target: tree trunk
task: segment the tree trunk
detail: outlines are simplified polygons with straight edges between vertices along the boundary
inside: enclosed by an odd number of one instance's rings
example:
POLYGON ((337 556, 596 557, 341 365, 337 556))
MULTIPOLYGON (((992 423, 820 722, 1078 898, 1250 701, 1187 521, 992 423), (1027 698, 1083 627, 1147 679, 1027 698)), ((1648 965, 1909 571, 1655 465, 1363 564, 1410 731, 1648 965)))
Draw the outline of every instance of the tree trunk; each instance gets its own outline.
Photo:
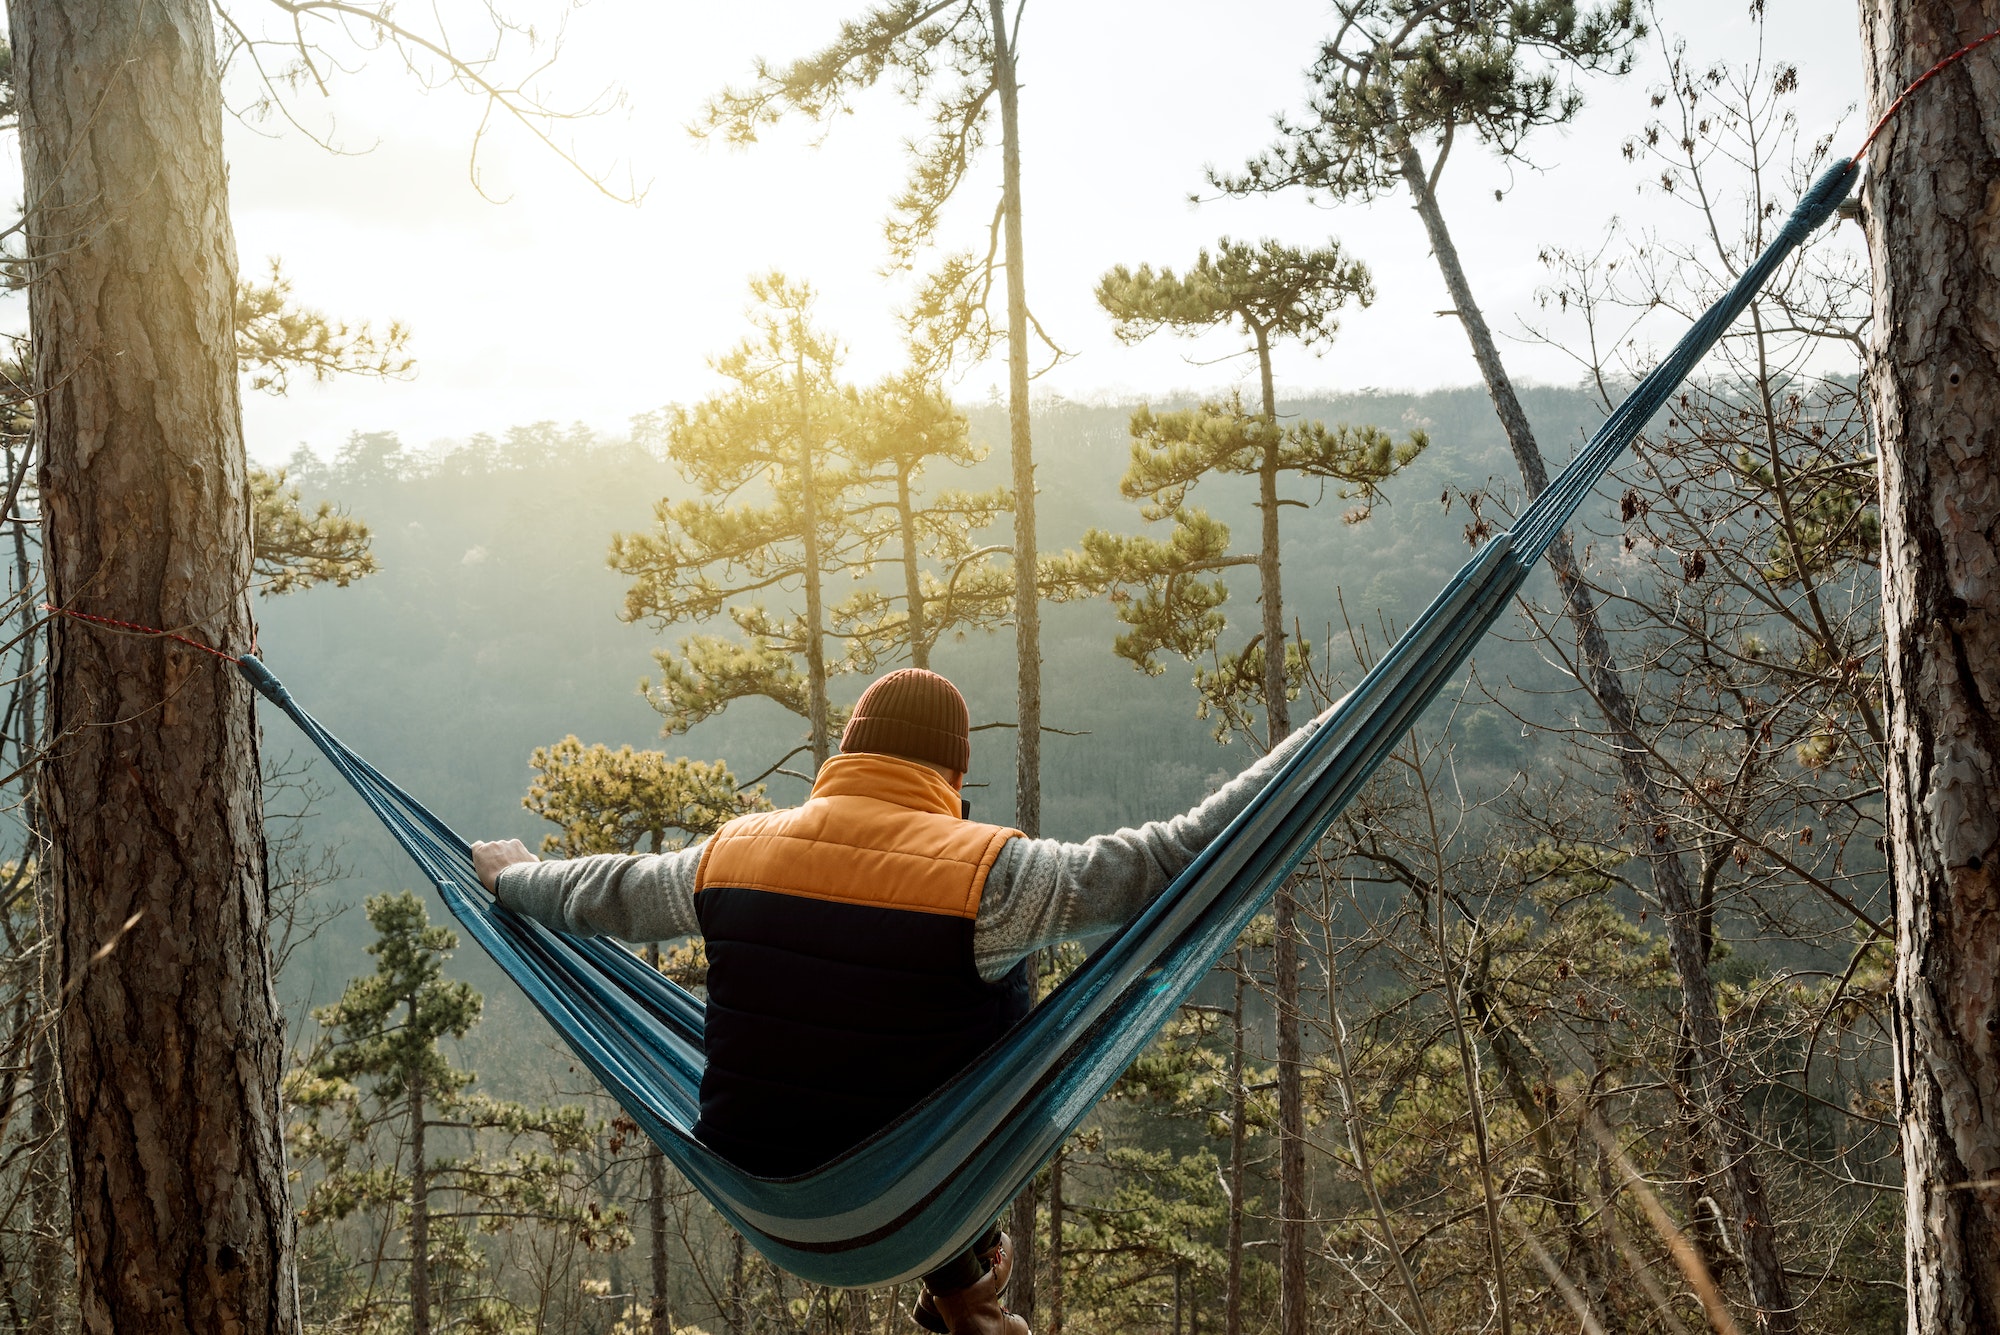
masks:
POLYGON ((1014 1253, 1014 1267, 1008 1288, 1008 1301, 1013 1311, 1022 1316, 1032 1329, 1034 1325, 1038 1298, 1036 1279, 1037 1249, 1035 1244, 1038 1200, 1037 1180, 1032 1179, 1013 1203, 1007 1228, 1014 1253))
MULTIPOLYGON (((1900 948, 1895 980, 1896 1088, 1904 1148, 1909 1329, 1917 1334, 2000 1331, 2000 1010, 1994 987, 2000 972, 2000 620, 2000 272, 2000 69, 1989 49, 1950 70, 1909 101, 1872 155, 1867 212, 1876 315, 1870 371, 1874 432, 1881 456, 1889 732, 1888 822, 1900 948)), ((2000 2, 1863 0, 1871 105, 1879 111, 1931 63, 2000 24, 2000 2)))
POLYGON ((1290 733, 1286 674, 1285 629, 1280 560, 1280 534, 1277 486, 1281 452, 1268 333, 1261 327, 1254 329, 1261 381, 1263 421, 1268 434, 1259 470, 1261 530, 1258 564, 1265 663, 1263 685, 1268 744, 1274 747, 1290 733))
MULTIPOLYGON (((667 1184, 665 1155, 648 1140, 646 1159, 650 1276, 650 1297, 648 1335, 672 1335, 668 1288, 669 1282, 667 1214, 667 1184)), ((645 946, 643 957, 650 967, 656 970, 660 967, 660 951, 657 942, 645 946)), ((664 839, 657 831, 653 839, 653 851, 657 854, 664 839)))
POLYGON ((871 1335, 873 1325, 868 1298, 868 1290, 852 1289, 847 1291, 848 1325, 849 1335, 871 1335))
POLYGON ((929 668, 929 647, 914 521, 914 510, 908 468, 899 468, 897 477, 898 505, 907 614, 907 637, 912 666, 921 669, 929 668))
POLYGON ((1242 1335, 1242 1287, 1244 1206, 1243 1201, 1246 1137, 1247 1092, 1243 1072, 1245 1044, 1244 1005, 1246 974, 1239 950, 1234 966, 1235 975, 1230 1066, 1230 1115, 1229 1208, 1226 1253, 1225 1335, 1242 1335))
POLYGON ((1050 1250, 1049 1271, 1049 1319, 1047 1335, 1061 1335, 1065 1318, 1064 1302, 1065 1298, 1063 1233, 1065 1145, 1057 1150, 1049 1169, 1050 1250))
MULTIPOLYGON (((1297 905, 1289 880, 1275 896, 1273 965, 1275 974, 1280 1139, 1279 1224, 1280 1335, 1305 1335, 1307 1315, 1304 1115, 1297 905)), ((1268 744, 1274 748, 1290 731, 1286 696, 1284 623, 1279 560, 1279 512, 1277 490, 1279 454, 1274 391, 1267 333, 1255 328, 1262 385, 1264 423, 1269 433, 1260 467, 1261 544, 1258 557, 1265 666, 1263 682, 1268 744)))
POLYGON ((799 403, 799 480, 806 603, 805 621, 810 747, 816 773, 826 763, 831 751, 823 629, 823 609, 814 453, 812 445, 809 391, 803 353, 797 363, 797 392, 799 403))
POLYGON ((1020 179, 1020 143, 1016 71, 1003 0, 989 0, 994 45, 994 76, 1000 99, 1003 142, 1003 210, 1008 319, 1010 447, 1014 498, 1014 561, 1017 665, 1017 749, 1015 825, 1031 838, 1040 834, 1041 661, 1034 476, 1030 431, 1028 351, 1029 323, 1025 294, 1020 179))
MULTIPOLYGON (((247 683, 203 653, 165 640, 105 634, 59 617, 51 628, 49 731, 59 742, 41 776, 61 986, 72 989, 60 1035, 82 1329, 92 1332, 290 1332, 299 1322, 278 1088, 284 1046, 266 937, 268 909, 254 713, 247 683)), ((198 0, 105 6, 80 0, 9 0, 9 19, 20 105, 45 561, 51 601, 65 608, 175 629, 234 653, 251 647, 251 538, 232 325, 236 265, 228 209, 212 10, 198 0)))
POLYGON ((1273 961, 1276 1009, 1277 1082, 1279 1099, 1279 1268, 1280 1308, 1279 1335, 1305 1335, 1307 1325, 1305 1159, 1302 1072, 1302 1050, 1298 976, 1300 968, 1295 895, 1289 878, 1275 896, 1273 961))
MULTIPOLYGON (((1547 554, 1569 619, 1576 631, 1584 676, 1610 731, 1621 774, 1632 800, 1633 824, 1644 842, 1655 891, 1661 903, 1670 956, 1681 988, 1711 1133, 1722 1151, 1732 1214, 1740 1235, 1751 1297, 1767 1335, 1791 1335, 1799 1326, 1777 1247, 1772 1216, 1728 1056, 1712 979, 1699 941, 1698 908, 1656 778, 1646 760, 1646 748, 1595 607, 1566 534, 1552 543, 1547 554)), ((1406 142, 1400 148, 1400 169, 1425 226, 1435 256, 1531 498, 1546 490, 1549 478, 1540 450, 1467 280, 1417 151, 1406 142)))
POLYGON ((741 1234, 732 1232, 732 1265, 725 1291, 725 1323, 730 1335, 745 1335, 746 1277, 746 1251, 745 1242, 741 1234))
MULTIPOLYGON (((431 1335, 431 1293, 429 1268, 428 1207, 428 1175, 424 1091, 420 1080, 413 1080, 410 1090, 411 1156, 409 1247, 410 1328, 412 1335, 431 1335)), ((411 1009, 414 1018, 416 1003, 412 998, 411 1009)))

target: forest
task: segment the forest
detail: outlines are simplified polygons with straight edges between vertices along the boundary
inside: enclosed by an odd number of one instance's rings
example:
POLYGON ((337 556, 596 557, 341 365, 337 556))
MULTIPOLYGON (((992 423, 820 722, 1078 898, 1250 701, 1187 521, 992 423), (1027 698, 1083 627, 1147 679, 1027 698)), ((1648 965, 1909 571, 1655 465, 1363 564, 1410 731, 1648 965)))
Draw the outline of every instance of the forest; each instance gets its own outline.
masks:
MULTIPOLYGON (((315 386, 421 381, 436 350, 394 310, 359 310, 235 257, 223 119, 301 127, 304 101, 370 62, 481 109, 470 173, 495 122, 602 194, 638 204, 569 137, 598 114, 548 100, 568 7, 528 0, 410 10, 374 0, 11 0, 0 112, 24 173, 3 264, 23 316, 0 371, 1 610, 0 829, 0 1330, 324 1335, 880 1335, 914 1329, 921 1274, 850 1288, 798 1278, 732 1199, 544 1017, 534 986, 480 946, 484 921, 364 795, 398 784, 466 840, 520 839, 546 859, 668 855, 809 799, 868 683, 905 666, 942 672, 969 706, 968 815, 1032 838, 1075 842, 1184 813, 1315 719, 1343 720, 1469 562, 1510 542, 1683 332, 1757 275, 1742 312, 1636 434, 1351 799, 1328 810, 1118 1077, 1059 1124, 1001 1211, 1013 1268, 1003 1301, 1037 1335, 2000 1332, 2000 963, 1996 426, 2000 293, 1992 263, 2000 8, 1925 0, 1863 0, 1867 106, 1831 130, 1809 120, 1782 26, 1748 0, 1750 47, 1714 43, 1667 0, 1328 0, 1317 45, 1271 53, 1291 82, 1240 115, 1267 145, 1244 161, 1183 165, 1195 199, 1310 198, 1328 222, 1316 243, 1238 237, 1106 263, 1086 297, 1119 345, 1223 352, 1225 382, 1190 353, 1184 387, 1066 397, 1041 378, 1072 357, 1042 324, 1037 256, 1060 241, 1023 173, 1035 57, 1065 19, 992 0, 887 0, 772 39, 752 68, 714 70, 686 134, 780 169, 791 130, 888 139, 887 102, 914 112, 895 198, 827 201, 881 223, 855 268, 899 281, 897 369, 869 373, 818 274, 744 272, 735 324, 707 329, 705 393, 657 396, 611 428, 584 394, 565 417, 426 433, 392 419, 282 451, 246 446, 245 403, 311 404, 315 386), (1630 214, 1593 238, 1549 226, 1523 245, 1533 303, 1491 308, 1457 180, 1478 156, 1527 173, 1562 155, 1602 87, 1644 79, 1647 113, 1618 142, 1643 184, 1630 214), (1433 337, 1471 355, 1477 384, 1327 389, 1295 378, 1364 310, 1410 300, 1339 235, 1345 219, 1386 210, 1410 231, 1444 300, 1433 337), (340 741, 321 750, 245 678, 254 656, 340 741), (1859 145, 1863 185, 1822 225, 1786 226, 1859 145), (1554 383, 1509 374, 1533 350, 1573 369, 1554 383)), ((706 998, 710 953, 695 935, 615 946, 642 978, 706 998)), ((1123 936, 1095 933, 1027 954, 1033 996, 1085 981, 1123 936)))

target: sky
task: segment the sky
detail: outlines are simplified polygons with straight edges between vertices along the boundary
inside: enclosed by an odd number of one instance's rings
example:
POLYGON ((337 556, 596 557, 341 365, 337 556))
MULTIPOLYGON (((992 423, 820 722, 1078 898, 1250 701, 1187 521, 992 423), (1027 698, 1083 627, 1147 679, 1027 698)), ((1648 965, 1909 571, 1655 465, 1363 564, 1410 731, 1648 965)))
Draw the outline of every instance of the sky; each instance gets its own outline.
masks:
MULTIPOLYGON (((774 0, 696 6, 679 0, 596 0, 568 14, 560 54, 539 82, 550 101, 577 106, 610 89, 623 105, 562 129, 581 161, 645 193, 637 205, 610 200, 551 150, 504 126, 480 142, 485 198, 467 180, 480 106, 454 89, 423 90, 390 55, 353 53, 327 90, 291 92, 286 109, 346 150, 333 154, 277 117, 229 123, 232 207, 244 271, 281 257, 300 301, 339 317, 408 324, 418 368, 410 380, 296 387, 285 399, 245 392, 246 432, 253 457, 279 461, 301 443, 330 455, 352 431, 395 430, 413 447, 548 418, 618 433, 633 414, 714 391, 709 360, 743 335, 748 277, 776 268, 819 289, 818 319, 847 345, 849 376, 863 382, 897 370, 907 275, 886 276, 882 221, 903 174, 901 141, 917 124, 889 89, 879 89, 829 128, 788 123, 747 151, 694 141, 684 130, 714 91, 745 78, 758 56, 783 62, 824 44, 845 6, 774 0)), ((1328 10, 1320 0, 1044 2, 1027 6, 1020 45, 1026 274, 1032 307, 1071 357, 1037 381, 1036 393, 1118 400, 1250 384, 1253 370, 1229 335, 1120 345, 1090 291, 1114 263, 1184 265, 1221 235, 1313 245, 1334 238, 1373 269, 1378 295, 1320 356, 1287 347, 1276 361, 1281 392, 1469 385, 1477 375, 1460 329, 1436 314, 1449 304, 1406 194, 1324 209, 1297 195, 1189 203, 1209 167, 1233 168, 1270 141, 1272 114, 1297 107, 1328 10)), ((1530 142, 1531 168, 1461 145, 1442 195, 1471 280, 1518 380, 1569 383, 1577 372, 1562 354, 1520 338, 1546 274, 1537 257, 1546 246, 1592 247, 1613 218, 1672 231, 1689 222, 1619 150, 1644 123, 1662 66, 1655 36, 1632 77, 1588 80, 1580 120, 1530 142)), ((1769 0, 1765 56, 1799 65, 1801 126, 1858 140, 1863 69, 1854 7, 1825 0, 1769 0)), ((1747 0, 1659 0, 1659 23, 1701 63, 1756 57, 1747 0)), ((953 245, 979 244, 998 191, 998 135, 949 228, 953 245)), ((992 396, 1005 367, 974 368, 954 390, 967 403, 992 396)), ((510 0, 516 13, 548 19, 556 4, 510 0)))

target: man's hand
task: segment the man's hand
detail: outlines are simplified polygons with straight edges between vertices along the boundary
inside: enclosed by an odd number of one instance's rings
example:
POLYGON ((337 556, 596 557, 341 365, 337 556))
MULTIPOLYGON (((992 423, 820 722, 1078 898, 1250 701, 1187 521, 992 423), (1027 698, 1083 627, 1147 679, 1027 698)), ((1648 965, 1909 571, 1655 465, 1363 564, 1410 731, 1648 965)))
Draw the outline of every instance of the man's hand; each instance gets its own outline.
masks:
POLYGON ((517 838, 494 842, 474 842, 471 846, 472 862, 482 885, 490 893, 497 894, 497 878, 501 870, 510 865, 536 862, 540 859, 517 838))

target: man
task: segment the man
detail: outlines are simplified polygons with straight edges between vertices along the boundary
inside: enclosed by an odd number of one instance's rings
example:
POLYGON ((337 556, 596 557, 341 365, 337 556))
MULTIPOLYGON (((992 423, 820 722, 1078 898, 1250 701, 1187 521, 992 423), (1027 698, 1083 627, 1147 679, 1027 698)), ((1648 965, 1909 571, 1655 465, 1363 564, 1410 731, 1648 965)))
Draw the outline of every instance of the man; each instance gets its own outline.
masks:
MULTIPOLYGON (((1301 730, 1196 808, 1180 816, 1074 844, 968 820, 960 794, 970 757, 968 710, 956 687, 936 673, 906 668, 877 679, 857 702, 836 755, 820 769, 808 802, 795 809, 738 817, 705 843, 670 853, 539 862, 518 840, 473 844, 474 867, 502 905, 566 933, 656 942, 699 933, 705 940, 709 969, 699 1139, 748 1171, 788 1177, 813 1169, 890 1123, 955 1075, 1026 1014, 1031 1002, 1028 957, 1042 947, 1115 929, 1145 907, 1241 810, 1311 729, 1301 730)), ((998 1298, 1010 1265, 1003 1236, 986 1275, 961 1261, 926 1279, 935 1310, 954 1335, 1028 1335, 1025 1323, 1005 1312, 998 1298)))

